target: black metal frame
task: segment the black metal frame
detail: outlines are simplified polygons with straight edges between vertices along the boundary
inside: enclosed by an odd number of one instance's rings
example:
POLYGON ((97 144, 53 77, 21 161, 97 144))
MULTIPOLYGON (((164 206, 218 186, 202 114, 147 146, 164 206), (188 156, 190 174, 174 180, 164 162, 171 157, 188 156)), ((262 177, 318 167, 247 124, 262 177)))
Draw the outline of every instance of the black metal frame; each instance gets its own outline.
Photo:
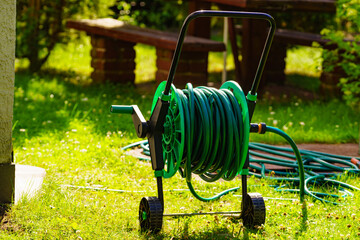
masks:
MULTIPOLYGON (((268 21, 270 25, 269 30, 264 47, 254 79, 251 90, 250 90, 249 94, 256 96, 260 81, 271 46, 275 31, 275 20, 269 14, 256 12, 221 11, 203 10, 194 12, 187 17, 184 22, 180 31, 177 44, 172 61, 166 85, 162 96, 167 96, 170 92, 171 84, 173 83, 176 70, 180 57, 183 44, 189 23, 193 20, 200 17, 227 17, 236 18, 259 19, 268 21)), ((162 151, 162 138, 163 126, 169 105, 169 101, 162 100, 160 96, 148 123, 150 129, 148 136, 153 171, 164 170, 164 163, 162 151)), ((158 197, 162 204, 164 210, 164 205, 162 181, 161 175, 157 180, 158 197)), ((247 176, 242 174, 242 188, 243 204, 246 194, 247 196, 247 176)), ((251 121, 255 107, 257 101, 248 100, 249 116, 251 121)), ((244 168, 249 168, 249 152, 245 163, 244 168)))
MULTIPOLYGON (((264 47, 254 79, 251 90, 248 95, 247 102, 249 113, 249 118, 251 122, 256 103, 256 97, 257 91, 274 35, 275 31, 275 21, 270 15, 265 13, 251 12, 223 11, 202 10, 194 12, 187 17, 184 22, 180 32, 165 88, 162 94, 157 100, 156 104, 152 112, 150 119, 146 121, 138 107, 136 105, 128 106, 123 106, 113 105, 110 112, 117 113, 128 113, 132 114, 134 126, 138 137, 142 138, 147 137, 149 144, 152 166, 155 171, 155 175, 157 179, 157 185, 158 199, 162 206, 162 214, 164 211, 164 203, 162 177, 161 173, 164 169, 164 163, 162 147, 162 135, 165 127, 163 127, 170 103, 170 89, 174 79, 175 73, 179 60, 186 32, 190 22, 195 19, 201 17, 226 17, 237 18, 260 19, 268 21, 270 25, 269 30, 264 47)), ((253 199, 257 201, 257 196, 253 197, 249 196, 247 192, 247 175, 242 175, 242 213, 245 207, 252 203, 253 199)), ((248 169, 249 165, 249 153, 248 151, 246 161, 242 169, 248 169)), ((257 125, 250 124, 250 131, 256 130, 257 125)))

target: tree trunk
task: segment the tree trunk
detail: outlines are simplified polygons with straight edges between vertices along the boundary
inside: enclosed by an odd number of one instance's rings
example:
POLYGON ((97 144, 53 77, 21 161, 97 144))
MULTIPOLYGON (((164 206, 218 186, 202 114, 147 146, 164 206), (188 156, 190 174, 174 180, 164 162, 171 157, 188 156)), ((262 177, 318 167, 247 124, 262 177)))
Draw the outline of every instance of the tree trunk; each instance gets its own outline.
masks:
POLYGON ((13 201, 15 178, 15 167, 12 160, 12 122, 14 95, 14 84, 15 72, 14 68, 15 54, 15 44, 16 2, 13 0, 3 0, 0 6, 0 52, 0 203, 5 203, 13 201))

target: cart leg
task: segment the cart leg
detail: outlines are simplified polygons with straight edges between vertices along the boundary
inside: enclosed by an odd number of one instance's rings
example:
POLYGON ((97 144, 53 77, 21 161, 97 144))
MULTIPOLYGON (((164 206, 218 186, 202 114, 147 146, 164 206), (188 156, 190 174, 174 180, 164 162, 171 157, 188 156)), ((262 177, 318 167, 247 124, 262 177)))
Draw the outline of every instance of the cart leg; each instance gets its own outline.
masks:
MULTIPOLYGON (((253 228, 256 226, 260 226, 265 223, 266 211, 265 204, 262 196, 258 193, 248 193, 247 190, 247 175, 242 175, 242 202, 241 217, 243 220, 243 225, 248 228, 253 228)), ((249 154, 248 154, 246 162, 244 165, 244 169, 249 167, 249 154)))
POLYGON ((164 210, 164 203, 163 190, 162 177, 157 177, 157 186, 158 194, 158 198, 160 201, 162 206, 163 212, 164 210))
POLYGON ((157 177, 157 181, 158 197, 145 197, 141 199, 139 207, 139 219, 140 227, 141 231, 149 231, 152 233, 157 233, 161 231, 163 220, 164 205, 163 190, 162 181, 162 177, 157 177))

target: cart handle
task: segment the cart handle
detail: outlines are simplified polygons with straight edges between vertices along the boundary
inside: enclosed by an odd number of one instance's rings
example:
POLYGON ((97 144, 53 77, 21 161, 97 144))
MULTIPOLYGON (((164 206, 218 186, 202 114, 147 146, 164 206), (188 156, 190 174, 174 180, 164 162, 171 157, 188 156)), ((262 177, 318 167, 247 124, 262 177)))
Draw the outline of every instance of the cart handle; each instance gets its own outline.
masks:
POLYGON ((186 33, 189 23, 193 20, 199 17, 228 17, 237 18, 260 19, 266 20, 269 22, 270 26, 262 54, 259 63, 252 86, 250 94, 255 96, 259 85, 260 79, 264 69, 274 35, 276 26, 275 21, 271 15, 265 13, 257 12, 226 11, 201 10, 192 13, 186 18, 182 26, 172 61, 168 76, 167 83, 164 90, 164 95, 168 95, 170 91, 171 85, 174 79, 175 72, 177 67, 180 56, 181 51, 186 33))

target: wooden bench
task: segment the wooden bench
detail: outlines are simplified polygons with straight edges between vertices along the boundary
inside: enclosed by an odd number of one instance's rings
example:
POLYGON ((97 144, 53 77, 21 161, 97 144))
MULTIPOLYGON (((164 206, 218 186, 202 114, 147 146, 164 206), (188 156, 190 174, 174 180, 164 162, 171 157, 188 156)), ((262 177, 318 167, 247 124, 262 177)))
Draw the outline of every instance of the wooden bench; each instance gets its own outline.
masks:
MULTIPOLYGON (((160 82, 167 79, 168 73, 176 46, 178 35, 174 33, 142 28, 129 25, 115 19, 105 18, 107 19, 85 20, 68 20, 66 27, 84 31, 91 36, 92 51, 91 49, 91 65, 94 69, 91 76, 95 82, 103 82, 107 80, 123 83, 134 83, 135 77, 134 71, 135 69, 135 52, 133 48, 135 44, 140 43, 155 46, 157 58, 156 63, 157 69, 156 76, 156 80, 160 82)), ((223 43, 197 37, 187 36, 184 41, 180 59, 175 76, 174 84, 183 84, 190 81, 196 85, 202 85, 207 83, 208 71, 207 73, 208 57, 208 51, 225 51, 225 46, 223 43)))
MULTIPOLYGON (((318 44, 324 48, 332 50, 338 47, 334 44, 329 44, 329 39, 323 39, 321 34, 302 32, 286 29, 277 29, 275 32, 274 39, 277 45, 289 45, 313 46, 314 42, 318 44)), ((343 78, 343 72, 340 68, 336 68, 331 72, 322 72, 320 78, 320 91, 322 95, 331 97, 336 96, 341 96, 341 92, 338 86, 339 81, 342 76, 343 78)), ((281 47, 276 49, 276 54, 284 57, 281 59, 282 63, 277 65, 283 65, 285 68, 286 47, 281 47)), ((236 25, 235 28, 236 33, 243 34, 242 25, 236 25)), ((353 40, 349 38, 344 38, 344 41, 348 42, 352 42, 353 40)), ((269 55, 268 61, 274 61, 269 55)), ((282 82, 275 82, 278 83, 284 83, 282 82)), ((279 63, 279 59, 274 59, 278 60, 279 63)))
MULTIPOLYGON (((287 45, 291 45, 312 46, 314 42, 318 44, 324 48, 331 49, 336 47, 336 46, 328 44, 329 40, 322 38, 321 34, 312 33, 306 32, 302 32, 293 30, 285 29, 276 29, 273 42, 268 58, 264 73, 265 81, 268 83, 274 83, 278 85, 283 85, 286 79, 284 70, 285 68, 285 62, 287 45)), ((328 91, 337 91, 336 86, 333 79, 328 80, 328 78, 323 72, 320 79, 321 83, 321 89, 331 89, 328 91)), ((240 25, 233 25, 233 30, 235 34, 233 34, 233 39, 237 35, 244 35, 244 28, 240 25)), ((233 55, 240 51, 236 46, 233 49, 233 55)), ((238 69, 243 70, 244 66, 243 66, 238 62, 238 69)), ((259 39, 264 39, 266 36, 259 36, 258 35, 259 39)), ((242 72, 237 72, 237 75, 241 76, 242 72)), ((267 26, 261 26, 265 29, 267 26)), ((259 44, 263 44, 261 40, 259 44)))
POLYGON ((307 46, 313 46, 314 41, 322 46, 325 46, 329 41, 330 40, 323 39, 321 35, 319 34, 305 32, 301 32, 293 30, 283 29, 280 29, 276 30, 275 35, 274 37, 280 42, 286 44, 298 45, 307 46))
MULTIPOLYGON (((274 37, 275 38, 277 42, 285 44, 299 45, 306 46, 313 46, 314 41, 322 46, 324 46, 330 41, 322 38, 321 34, 312 33, 296 31, 295 30, 283 29, 276 29, 274 37)), ((243 33, 242 26, 237 24, 236 28, 236 32, 240 34, 242 34, 243 33)))
MULTIPOLYGON (((189 13, 201 9, 210 9, 212 4, 216 4, 217 7, 222 10, 241 11, 268 12, 300 12, 304 11, 317 13, 326 12, 335 14, 336 10, 335 0, 189 0, 189 13)), ((235 68, 235 79, 238 81, 245 92, 250 90, 258 65, 259 60, 261 56, 266 36, 266 30, 269 26, 267 22, 251 19, 242 19, 243 32, 241 40, 241 63, 238 58, 234 58, 235 68)), ((266 83, 284 83, 286 77, 284 72, 285 68, 286 46, 287 43, 278 43, 278 38, 275 38, 270 51, 260 85, 259 91, 263 88, 266 83)), ((239 20, 228 18, 229 36, 232 46, 233 55, 236 56, 238 55, 235 24, 239 20)), ((206 37, 210 29, 210 21, 197 23, 190 34, 202 37, 206 37)))

